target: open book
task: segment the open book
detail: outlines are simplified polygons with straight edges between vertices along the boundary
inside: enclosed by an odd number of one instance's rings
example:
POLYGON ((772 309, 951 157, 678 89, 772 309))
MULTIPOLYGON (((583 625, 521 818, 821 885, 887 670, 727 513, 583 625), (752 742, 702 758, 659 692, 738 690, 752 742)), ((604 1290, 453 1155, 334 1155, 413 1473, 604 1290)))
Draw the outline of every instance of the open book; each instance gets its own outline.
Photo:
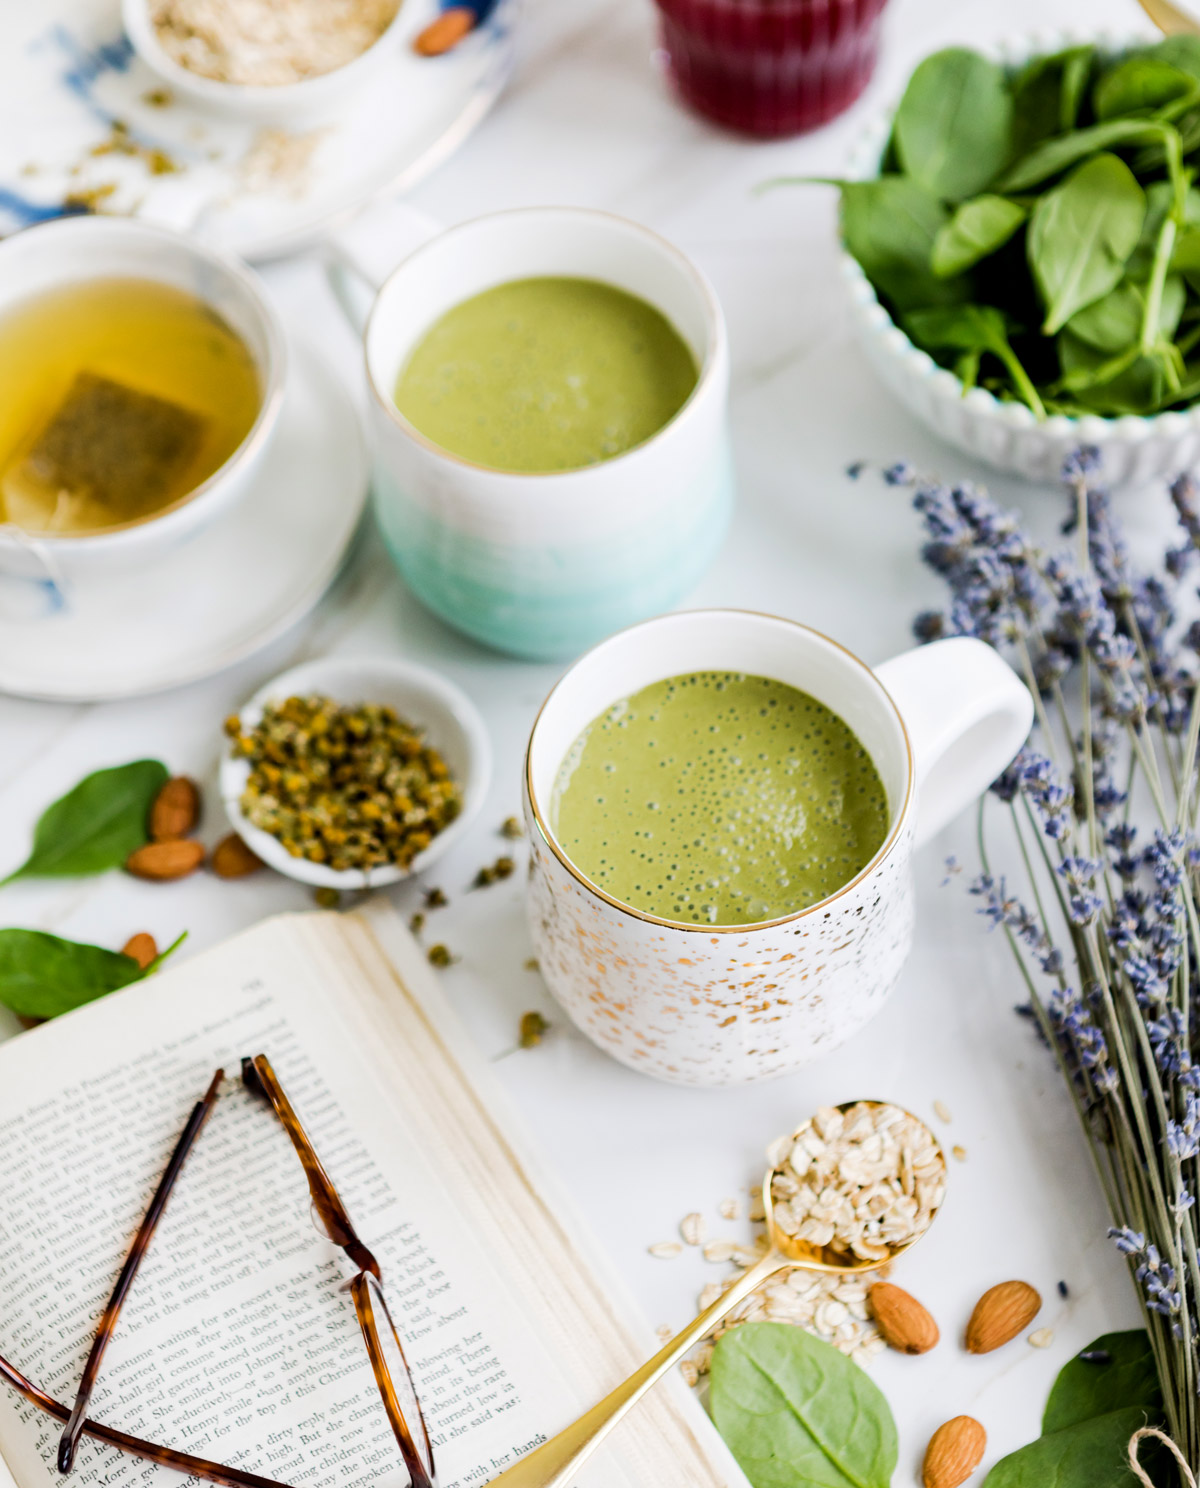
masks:
MULTIPOLYGON (((381 1262, 387 1297, 425 1409, 443 1488, 483 1483, 591 1405, 653 1350, 638 1336, 557 1199, 499 1110, 497 1094, 448 1015, 417 946, 387 908, 352 915, 307 915, 271 920, 221 947, 0 1046, 0 1353, 43 1389, 69 1405, 98 1319, 171 1148, 218 1065, 236 1074, 241 1055, 268 1054, 360 1231, 381 1262)), ((310 1223, 306 1181, 284 1130, 240 1087, 223 1096, 191 1153, 119 1322, 89 1412, 93 1419, 168 1446, 307 1488, 406 1484, 349 1299, 339 1288, 348 1265, 310 1223)), ((744 1481, 679 1380, 663 1381, 579 1476, 580 1488, 716 1488, 744 1481)), ((0 1488, 51 1488, 59 1425, 0 1384, 0 1488)), ((73 1478, 84 1488, 165 1487, 179 1475, 83 1438, 73 1478)))

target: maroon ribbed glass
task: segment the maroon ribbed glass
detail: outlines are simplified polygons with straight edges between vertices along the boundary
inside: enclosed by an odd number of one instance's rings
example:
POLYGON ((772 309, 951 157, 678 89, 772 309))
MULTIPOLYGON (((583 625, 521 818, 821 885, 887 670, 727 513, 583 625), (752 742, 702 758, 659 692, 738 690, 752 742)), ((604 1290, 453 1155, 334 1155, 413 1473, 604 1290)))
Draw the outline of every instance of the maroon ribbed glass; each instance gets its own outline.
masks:
POLYGON ((703 115, 724 126, 761 137, 781 137, 811 129, 832 120, 857 98, 872 75, 876 63, 881 14, 887 0, 657 0, 661 15, 663 44, 671 77, 681 97, 703 115))

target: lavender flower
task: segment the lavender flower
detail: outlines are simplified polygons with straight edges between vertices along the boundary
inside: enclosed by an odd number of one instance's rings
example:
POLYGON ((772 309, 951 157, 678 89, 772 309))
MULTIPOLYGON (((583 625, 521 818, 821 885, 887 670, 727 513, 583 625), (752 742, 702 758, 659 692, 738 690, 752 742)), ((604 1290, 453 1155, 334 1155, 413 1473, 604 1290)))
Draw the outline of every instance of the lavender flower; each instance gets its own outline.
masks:
POLYGON ((1113 1206, 1111 1237, 1131 1263, 1159 1365, 1168 1425, 1194 1471, 1200 1471, 1200 1414, 1193 1409, 1194 1380, 1200 1376, 1200 1300, 1185 1258, 1200 1251, 1200 931, 1200 773, 1191 734, 1200 667, 1200 620, 1188 625, 1178 620, 1200 552, 1200 483, 1186 475, 1173 482, 1170 493, 1180 530, 1154 572, 1136 563, 1103 487, 1098 452, 1081 448, 1063 466, 1068 500, 1064 551, 1045 551, 1027 537, 1018 520, 974 485, 939 485, 899 466, 891 483, 908 487, 924 530, 924 559, 946 588, 945 606, 922 614, 914 628, 923 642, 954 634, 980 637, 1006 656, 1041 698, 1040 730, 994 784, 982 824, 988 855, 996 851, 992 814, 1003 814, 1020 833, 1020 845, 968 883, 981 915, 1006 931, 1033 993, 1020 1010, 1052 1045, 1108 1183, 1113 1206))

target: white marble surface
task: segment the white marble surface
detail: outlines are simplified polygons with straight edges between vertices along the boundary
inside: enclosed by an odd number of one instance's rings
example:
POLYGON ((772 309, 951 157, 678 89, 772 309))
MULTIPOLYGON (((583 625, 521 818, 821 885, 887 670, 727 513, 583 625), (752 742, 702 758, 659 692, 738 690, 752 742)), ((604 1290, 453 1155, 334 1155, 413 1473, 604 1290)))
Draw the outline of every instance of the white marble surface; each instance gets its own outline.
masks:
MULTIPOLYGON (((874 1368, 902 1431, 898 1485, 915 1481, 925 1440, 945 1417, 975 1413, 989 1431, 989 1462, 1033 1436, 1056 1368, 1098 1333, 1137 1322, 1131 1291, 1104 1237, 1105 1219, 1070 1112, 1048 1059, 1011 1007, 1023 994, 1002 942, 989 936, 959 888, 940 888, 945 851, 972 860, 969 824, 961 823, 918 859, 920 918, 917 949, 899 990, 879 1020, 843 1050, 802 1075, 763 1087, 714 1093, 666 1088, 614 1065, 563 1024, 537 976, 522 967, 530 950, 520 907, 520 877, 482 892, 463 892, 478 867, 505 849, 494 829, 518 807, 518 766, 528 726, 557 668, 502 661, 458 637, 418 609, 368 536, 335 590, 300 630, 222 677, 145 700, 83 708, 0 700, 0 873, 19 862, 40 807, 93 767, 151 753, 204 781, 213 803, 202 829, 211 842, 224 832, 214 788, 221 718, 278 669, 323 652, 403 654, 445 670, 479 701, 491 729, 498 768, 491 802, 436 878, 454 902, 431 917, 429 931, 462 957, 444 976, 445 993, 488 1055, 653 1324, 685 1322, 697 1291, 715 1272, 694 1253, 667 1263, 646 1256, 689 1209, 705 1210, 715 1234, 731 1233, 715 1205, 758 1179, 763 1144, 821 1102, 884 1095, 928 1115, 937 1097, 954 1113, 942 1136, 965 1147, 942 1219, 897 1276, 929 1303, 944 1327, 941 1347, 919 1361, 886 1356, 874 1368), (957 1341, 974 1298, 990 1283, 1021 1276, 1041 1288, 1054 1346, 1042 1353, 1019 1341, 990 1358, 968 1358, 957 1341), (520 1013, 539 1006, 556 1025, 541 1049, 509 1054, 520 1013)), ((734 424, 741 499, 734 526, 716 566, 691 601, 770 609, 825 629, 872 661, 906 647, 912 613, 940 597, 917 560, 918 527, 902 493, 842 475, 849 460, 909 458, 946 473, 969 473, 960 458, 934 444, 875 383, 853 342, 834 269, 832 193, 819 187, 754 196, 755 185, 776 174, 835 173, 866 113, 894 94, 917 56, 948 41, 986 40, 1001 31, 1088 22, 1133 29, 1141 16, 1131 0, 957 0, 892 0, 882 72, 854 112, 815 137, 766 147, 719 135, 668 100, 654 66, 650 0, 529 0, 522 59, 511 91, 466 149, 416 192, 414 203, 446 223, 507 205, 570 202, 603 207, 644 221, 683 245, 711 275, 729 313, 734 360, 734 424)), ((233 886, 205 875, 164 887, 113 874, 91 881, 17 884, 3 890, 2 920, 115 945, 144 928, 164 942, 186 928, 194 952, 271 913, 311 907, 307 890, 266 874, 233 886)), ((268 278, 347 377, 358 377, 356 349, 312 261, 272 266, 268 278)), ((992 487, 1048 524, 1054 505, 1048 493, 994 481, 992 487)), ((393 895, 406 912, 419 898, 411 885, 393 895)))

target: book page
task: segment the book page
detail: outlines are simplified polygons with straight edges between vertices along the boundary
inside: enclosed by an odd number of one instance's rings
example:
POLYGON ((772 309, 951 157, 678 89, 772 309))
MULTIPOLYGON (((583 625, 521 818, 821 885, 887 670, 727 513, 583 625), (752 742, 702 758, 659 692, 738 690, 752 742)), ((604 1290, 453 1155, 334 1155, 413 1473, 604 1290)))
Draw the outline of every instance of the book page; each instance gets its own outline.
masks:
MULTIPOLYGON (((336 971, 282 921, 0 1047, 0 1353, 36 1383, 69 1405, 98 1319, 144 1210, 186 1118, 219 1064, 234 1076, 241 1056, 266 1052, 341 1193, 358 1231, 381 1261, 387 1296, 425 1407, 444 1488, 484 1482, 591 1402, 597 1383, 570 1379, 533 1332, 485 1240, 463 1220, 438 1159, 405 1130, 370 1054, 354 1035, 349 993, 339 1006, 336 971)), ((89 1414, 109 1426, 291 1484, 392 1488, 408 1482, 374 1384, 352 1306, 341 1286, 353 1268, 309 1223, 307 1187, 294 1149, 272 1114, 236 1084, 218 1103, 184 1170, 110 1345, 89 1414)), ((0 1396, 0 1448, 21 1488, 60 1483, 53 1461, 59 1425, 8 1392, 0 1396)), ((179 1476, 84 1439, 74 1476, 83 1488, 165 1487, 179 1476)), ((601 1482, 631 1481, 606 1457, 601 1482)))

